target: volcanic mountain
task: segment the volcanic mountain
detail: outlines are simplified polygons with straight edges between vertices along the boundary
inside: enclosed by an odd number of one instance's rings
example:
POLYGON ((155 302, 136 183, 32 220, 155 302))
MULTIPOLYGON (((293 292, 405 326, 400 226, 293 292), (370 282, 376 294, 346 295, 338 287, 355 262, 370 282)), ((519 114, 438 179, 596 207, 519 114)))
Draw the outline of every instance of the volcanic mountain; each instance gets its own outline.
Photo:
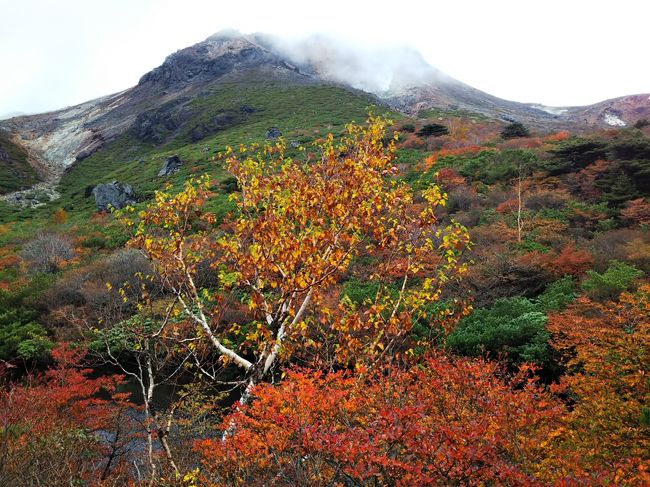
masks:
MULTIPOLYGON (((162 65, 145 74, 136 86, 121 92, 50 113, 17 117, 0 121, 0 133, 7 144, 13 144, 27 155, 23 162, 32 166, 50 191, 66 171, 125 134, 132 140, 148 144, 165 144, 184 133, 190 142, 196 142, 227 127, 243 123, 256 109, 243 96, 239 103, 206 118, 197 107, 197 100, 228 87, 258 85, 332 87, 342 88, 373 103, 386 106, 414 117, 423 109, 438 108, 472 112, 505 122, 518 121, 542 131, 570 128, 577 130, 602 126, 624 126, 650 116, 650 95, 639 95, 620 98, 585 107, 547 107, 504 100, 478 90, 448 76, 426 63, 418 53, 408 48, 373 49, 352 49, 323 36, 289 44, 265 35, 243 35, 227 32, 217 34, 168 56, 162 65)), ((32 183, 34 171, 28 171, 31 177, 24 180, 25 186, 32 183)))

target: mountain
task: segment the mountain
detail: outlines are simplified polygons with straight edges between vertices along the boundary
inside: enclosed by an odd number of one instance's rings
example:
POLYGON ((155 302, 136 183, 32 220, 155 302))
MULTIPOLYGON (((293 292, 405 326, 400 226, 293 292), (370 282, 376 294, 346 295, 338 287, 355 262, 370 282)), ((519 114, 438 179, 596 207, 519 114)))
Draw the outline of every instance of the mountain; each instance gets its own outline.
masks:
POLYGON ((584 107, 568 107, 566 113, 566 117, 571 118, 578 123, 590 126, 599 126, 606 125, 616 127, 622 127, 632 125, 636 122, 642 119, 650 120, 650 94, 640 94, 638 95, 630 95, 608 100, 584 107))
POLYGON ((133 130, 139 138, 160 142, 164 132, 172 131, 185 122, 189 114, 183 109, 191 100, 212 83, 244 80, 247 74, 255 71, 255 76, 268 76, 291 83, 300 83, 304 78, 290 65, 273 53, 242 37, 235 38, 212 36, 205 41, 180 51, 168 57, 162 65, 143 76, 137 86, 121 92, 57 111, 36 115, 16 117, 0 122, 0 128, 11 133, 19 134, 23 145, 35 153, 51 171, 52 176, 60 177, 65 169, 77 162, 84 160, 101 147, 129 129, 133 130))
MULTIPOLYGON (((266 96, 286 98, 283 107, 300 98, 303 105, 293 110, 292 114, 312 108, 338 110, 343 107, 329 107, 319 99, 319 89, 338 90, 332 102, 337 104, 340 97, 354 99, 356 106, 381 104, 410 116, 415 116, 424 109, 437 108, 468 111, 506 122, 519 121, 533 128, 544 131, 571 128, 576 130, 593 127, 628 125, 650 114, 650 100, 648 95, 625 97, 586 107, 552 108, 503 100, 478 90, 448 76, 426 63, 419 53, 409 48, 354 48, 322 36, 291 43, 263 35, 244 36, 226 31, 168 56, 162 65, 143 75, 136 86, 121 92, 50 113, 16 117, 0 122, 0 133, 30 155, 29 159, 50 192, 70 169, 104 148, 121 146, 120 157, 137 157, 151 148, 195 143, 234 127, 254 121, 264 101, 252 104, 250 100, 266 89, 266 96), (299 90, 301 94, 286 94, 289 89, 299 90)), ((273 124, 273 114, 267 109, 264 120, 273 124)), ((18 186, 0 188, 6 192, 18 186)))

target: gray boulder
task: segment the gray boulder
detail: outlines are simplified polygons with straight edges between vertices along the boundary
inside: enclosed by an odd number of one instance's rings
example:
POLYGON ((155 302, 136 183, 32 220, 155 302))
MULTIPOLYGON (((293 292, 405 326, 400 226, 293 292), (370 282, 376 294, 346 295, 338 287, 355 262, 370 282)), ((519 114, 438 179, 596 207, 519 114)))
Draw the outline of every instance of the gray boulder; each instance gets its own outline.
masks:
POLYGON ((182 162, 178 155, 173 155, 167 158, 158 174, 159 177, 168 176, 175 173, 181 169, 182 162))
POLYGON ((103 184, 99 184, 92 189, 92 193, 95 199, 98 211, 108 211, 112 208, 119 209, 132 204, 136 204, 136 196, 132 186, 131 185, 113 181, 114 182, 103 184))
POLYGON ((282 132, 280 131, 278 127, 271 127, 266 133, 266 138, 272 140, 274 140, 282 136, 282 132))

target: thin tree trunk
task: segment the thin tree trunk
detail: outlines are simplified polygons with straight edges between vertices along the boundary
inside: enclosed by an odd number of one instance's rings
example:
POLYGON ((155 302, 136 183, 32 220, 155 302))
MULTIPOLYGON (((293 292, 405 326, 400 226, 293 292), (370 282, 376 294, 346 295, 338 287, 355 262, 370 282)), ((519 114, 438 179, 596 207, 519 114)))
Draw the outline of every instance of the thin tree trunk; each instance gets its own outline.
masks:
POLYGON ((518 180, 518 206, 517 217, 518 239, 519 244, 522 239, 522 197, 521 188, 522 180, 521 169, 520 174, 518 180))

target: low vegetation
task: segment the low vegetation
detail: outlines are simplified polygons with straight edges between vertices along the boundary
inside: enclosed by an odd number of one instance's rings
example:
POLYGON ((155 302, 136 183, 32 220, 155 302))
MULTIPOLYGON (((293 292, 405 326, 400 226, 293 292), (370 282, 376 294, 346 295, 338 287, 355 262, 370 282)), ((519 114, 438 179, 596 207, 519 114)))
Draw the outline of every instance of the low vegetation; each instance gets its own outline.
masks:
POLYGON ((336 87, 225 86, 194 101, 191 118, 158 132, 156 140, 129 132, 79 164, 63 178, 61 201, 21 212, 0 206, 0 404, 4 421, 0 425, 0 484, 13 485, 369 485, 647 485, 649 477, 648 278, 650 267, 650 141, 640 128, 627 128, 577 136, 566 132, 543 134, 462 112, 429 111, 391 125, 382 115, 365 119, 370 101, 336 87), (97 213, 86 187, 114 179, 132 184, 142 200, 116 213, 97 213), (156 176, 164 159, 174 153, 184 161, 180 172, 163 179, 156 176), (283 137, 265 141, 269 127, 278 127, 283 137))

